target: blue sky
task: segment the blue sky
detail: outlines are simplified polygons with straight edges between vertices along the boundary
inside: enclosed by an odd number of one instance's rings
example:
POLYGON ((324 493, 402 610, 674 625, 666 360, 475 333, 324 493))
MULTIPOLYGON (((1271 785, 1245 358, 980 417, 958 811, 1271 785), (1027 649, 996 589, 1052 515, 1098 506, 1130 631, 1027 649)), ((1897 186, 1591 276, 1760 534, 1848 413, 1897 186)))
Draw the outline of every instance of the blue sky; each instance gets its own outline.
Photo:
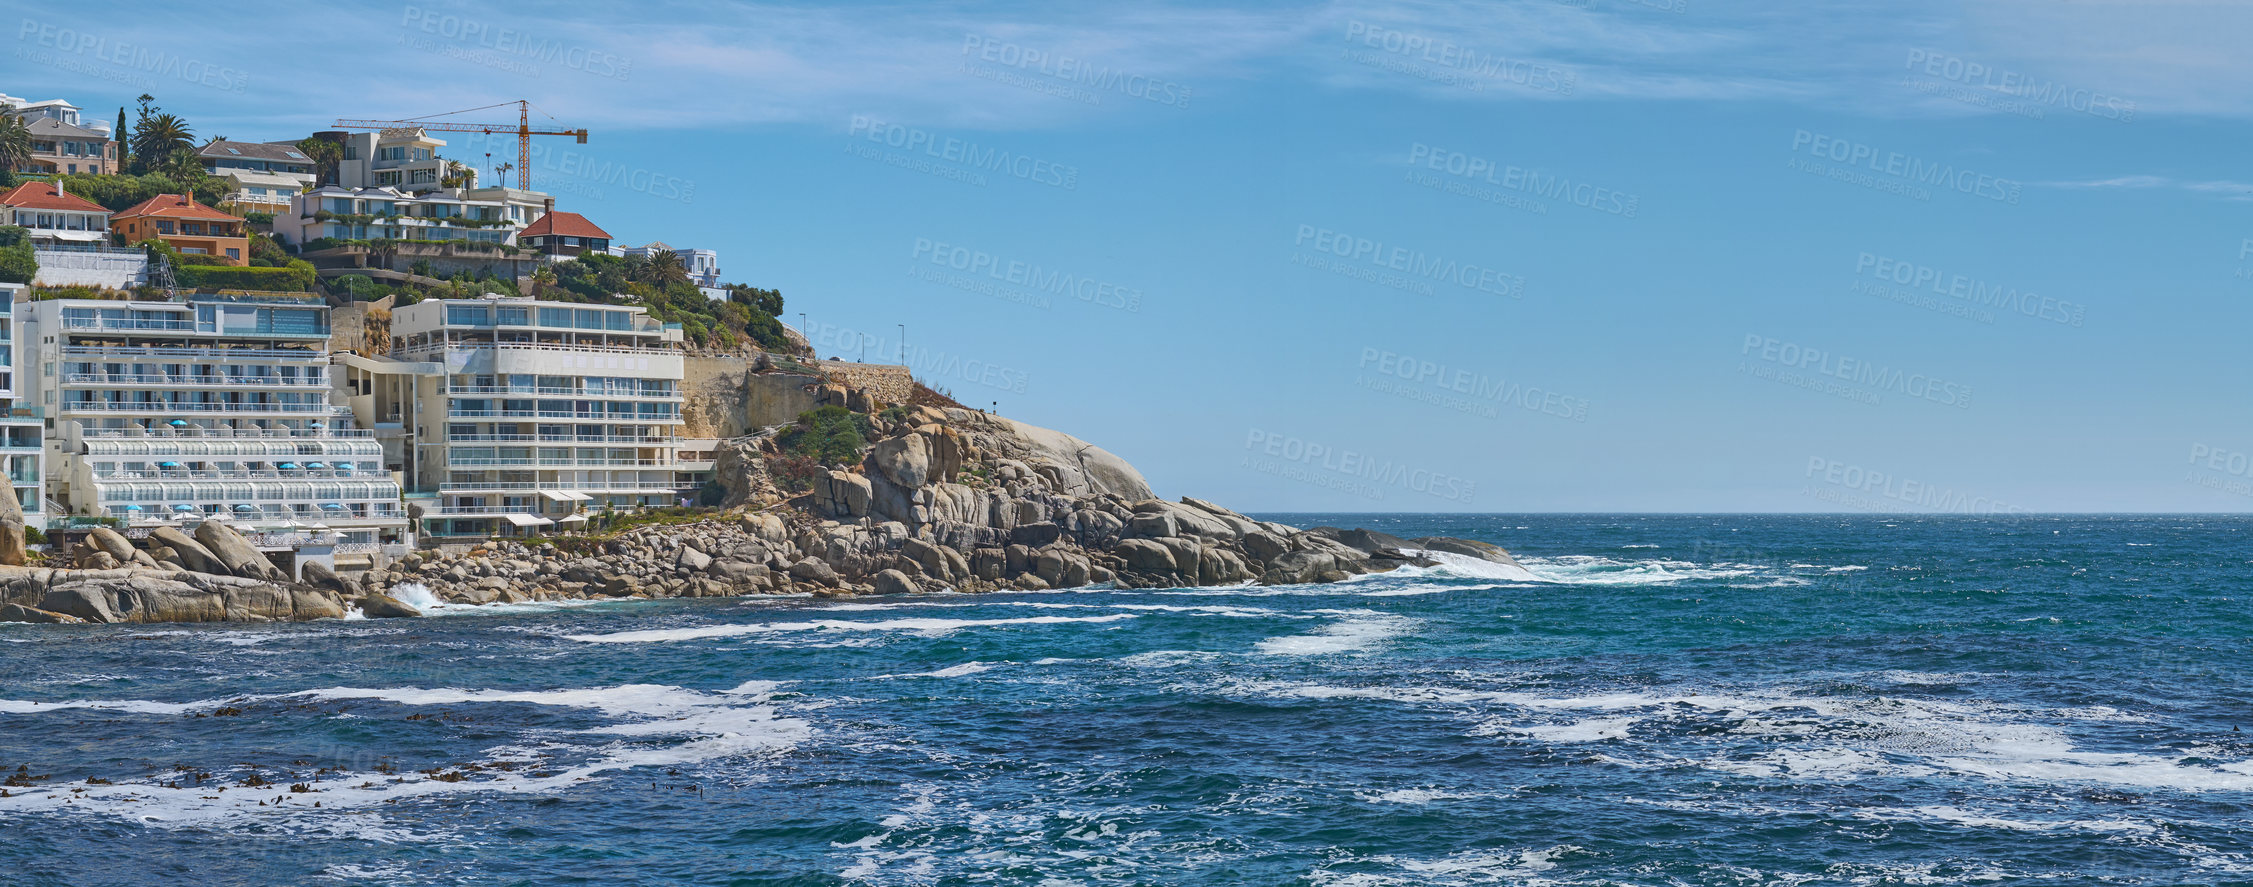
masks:
MULTIPOLYGON (((1056 8, 1047 4, 846 6, 427 3, 350 8, 17 5, 0 93, 71 100, 104 120, 145 91, 208 137, 295 139, 342 117, 412 117, 526 98, 556 123, 594 131, 589 145, 543 140, 533 183, 628 241, 718 249, 727 279, 780 289, 825 356, 898 355, 957 399, 1083 436, 1136 462, 1160 491, 1265 511, 2239 511, 2253 508, 2253 433, 2241 339, 2253 315, 2253 177, 2241 167, 2253 105, 2252 10, 2201 2, 1781 4, 1675 0, 1056 8)), ((459 140, 452 156, 479 165, 514 148, 459 140)))

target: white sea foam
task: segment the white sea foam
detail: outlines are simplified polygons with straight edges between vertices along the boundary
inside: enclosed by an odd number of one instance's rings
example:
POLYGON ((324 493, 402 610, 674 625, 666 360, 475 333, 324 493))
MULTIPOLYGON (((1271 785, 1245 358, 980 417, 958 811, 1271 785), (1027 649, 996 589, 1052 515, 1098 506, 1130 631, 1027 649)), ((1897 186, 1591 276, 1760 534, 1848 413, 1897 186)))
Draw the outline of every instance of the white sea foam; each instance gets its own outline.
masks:
POLYGON ((1520 561, 1536 580, 1555 584, 1609 586, 1629 586, 1676 583, 1695 580, 1738 579, 1760 575, 1763 569, 1751 564, 1727 563, 1704 564, 1673 560, 1623 560, 1591 556, 1566 556, 1554 558, 1524 558, 1520 561))
POLYGON ((998 664, 974 661, 923 673, 888 674, 876 676, 872 679, 926 678, 949 678, 966 676, 992 670, 998 664))
MULTIPOLYGON (((1259 642, 1254 649, 1261 654, 1299 656, 1332 654, 1364 650, 1404 633, 1415 624, 1415 620, 1367 611, 1341 611, 1352 616, 1307 634, 1273 638, 1259 642)), ((1342 612, 1338 611, 1315 611, 1319 613, 1342 612)))
POLYGON ((1363 574, 1368 578, 1393 577, 1411 579, 1423 577, 1492 579, 1516 582, 1539 581, 1543 578, 1523 567, 1496 563, 1479 558, 1450 552, 1427 550, 1410 550, 1405 553, 1437 562, 1434 567, 1407 567, 1387 573, 1363 574))
POLYGON ((1906 810, 1858 810, 1856 815, 1861 818, 1883 821, 1933 820, 1953 823, 1974 828, 1987 828, 2017 831, 2058 831, 2065 830, 2104 833, 2151 833, 2157 829, 2149 823, 2126 819, 2029 821, 2017 820, 1970 811, 1951 806, 1939 805, 1918 807, 1906 810))
POLYGON ((896 631, 938 635, 966 629, 1004 626, 1115 622, 1138 617, 1124 613, 1081 617, 1049 616, 976 620, 964 619, 909 618, 872 622, 833 620, 712 625, 689 628, 644 630, 601 634, 564 635, 568 639, 592 643, 655 643, 804 631, 896 631))
MULTIPOLYGON (((469 793, 545 793, 563 790, 613 772, 640 767, 676 767, 719 758, 788 748, 809 738, 812 730, 803 720, 778 716, 772 703, 773 682, 752 681, 718 695, 660 684, 532 691, 473 690, 450 688, 327 688, 296 693, 289 697, 329 700, 372 699, 413 706, 517 703, 591 710, 623 720, 578 731, 582 735, 622 737, 590 747, 596 755, 581 763, 549 770, 487 768, 478 777, 454 782, 370 772, 348 772, 310 780, 311 793, 202 786, 172 788, 150 782, 121 781, 114 784, 46 784, 0 799, 0 812, 75 812, 112 816, 161 827, 205 827, 255 819, 264 828, 341 833, 374 840, 410 840, 412 836, 385 825, 380 813, 390 804, 409 799, 469 793), (678 743, 649 742, 650 737, 679 737, 678 743)), ((489 763, 526 760, 525 750, 491 749, 489 763)))
POLYGON ((1554 884, 1541 876, 1557 867, 1557 858, 1580 848, 1563 845, 1540 850, 1468 850, 1436 859, 1406 859, 1390 856, 1367 857, 1353 860, 1397 866, 1403 874, 1387 874, 1362 872, 1342 873, 1320 868, 1309 874, 1311 883, 1328 887, 1431 887, 1435 885, 1473 884, 1554 884))
MULTIPOLYGON (((2217 761, 2210 749, 2163 753, 2090 751, 2080 747, 2055 723, 2062 720, 2135 723, 2140 716, 2103 707, 2048 709, 1926 699, 1797 695, 1785 690, 1735 694, 1689 691, 1674 693, 1613 692, 1561 697, 1526 692, 1470 690, 1444 687, 1346 687, 1248 681, 1236 685, 1253 692, 1316 699, 1360 699, 1463 708, 1481 717, 1480 733, 1514 732, 1558 742, 1583 742, 1611 730, 1626 732, 1638 722, 1689 717, 1729 726, 1729 733, 1788 743, 1752 757, 1719 755, 1703 759, 1668 759, 1659 763, 1691 765, 1763 779, 1843 781, 1875 776, 1918 777, 1947 773, 2011 782, 2103 785, 2187 791, 2253 791, 2253 760, 2217 761), (1601 711, 1610 717, 1559 725, 1525 724, 1540 712, 1601 711)), ((1622 761, 1634 767, 1653 763, 1630 756, 1622 761)))
POLYGON ((1412 805, 1423 805, 1442 800, 1460 800, 1481 797, 1477 794, 1450 791, 1436 788, 1414 788, 1375 792, 1358 792, 1355 797, 1366 802, 1412 805))
POLYGON ((242 701, 236 700, 210 700, 182 703, 169 703, 141 700, 67 700, 52 702, 12 700, 0 700, 0 714, 22 715, 68 710, 99 710, 141 714, 176 715, 195 711, 212 709, 242 701))

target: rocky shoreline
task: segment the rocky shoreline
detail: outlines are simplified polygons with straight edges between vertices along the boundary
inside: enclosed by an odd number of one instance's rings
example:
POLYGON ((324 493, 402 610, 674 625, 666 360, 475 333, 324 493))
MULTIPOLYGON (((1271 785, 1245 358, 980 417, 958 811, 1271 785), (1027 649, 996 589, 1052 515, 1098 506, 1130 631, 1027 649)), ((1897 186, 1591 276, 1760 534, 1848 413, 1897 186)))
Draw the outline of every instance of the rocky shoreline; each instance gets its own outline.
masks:
POLYGON ((529 542, 494 540, 455 551, 420 550, 380 570, 340 575, 309 564, 305 585, 294 584, 224 523, 204 523, 192 534, 159 527, 137 546, 119 533, 97 529, 77 570, 0 566, 0 621, 63 622, 258 621, 342 618, 352 608, 371 618, 421 615, 405 598, 467 605, 561 600, 800 594, 824 596, 1059 589, 1104 584, 1131 588, 1332 582, 1409 565, 1431 566, 1434 551, 1516 566, 1508 552, 1489 543, 1450 538, 1402 539, 1367 530, 1300 528, 1260 521, 1200 499, 1160 500, 1126 461, 1069 435, 962 408, 875 408, 864 393, 828 386, 822 401, 852 408, 871 438, 857 463, 822 466, 792 484, 773 470, 788 461, 787 447, 773 434, 736 440, 719 458, 727 499, 720 514, 693 523, 638 526, 606 538, 564 537, 529 542))

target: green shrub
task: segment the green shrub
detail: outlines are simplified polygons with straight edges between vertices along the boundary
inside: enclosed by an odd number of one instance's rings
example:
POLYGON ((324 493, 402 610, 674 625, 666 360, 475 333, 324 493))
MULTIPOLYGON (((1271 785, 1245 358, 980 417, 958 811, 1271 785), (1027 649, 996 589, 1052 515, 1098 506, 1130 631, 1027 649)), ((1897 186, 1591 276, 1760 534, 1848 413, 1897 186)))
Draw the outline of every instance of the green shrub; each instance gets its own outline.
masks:
POLYGON ((179 285, 199 289, 224 289, 303 292, 310 291, 316 276, 314 267, 304 260, 291 260, 286 267, 277 268, 198 265, 183 265, 175 269, 175 279, 179 285))
POLYGON ((776 440, 784 454, 809 459, 824 466, 842 466, 858 461, 872 431, 868 418, 864 415, 853 413, 840 406, 823 407, 800 414, 795 425, 778 433, 776 440))
POLYGON ((30 283, 37 274, 38 268, 36 256, 29 241, 21 241, 11 245, 0 248, 0 282, 11 283, 30 283))
POLYGON ((327 285, 332 292, 347 294, 356 301, 371 301, 381 297, 381 288, 370 276, 359 274, 346 274, 330 280, 327 285))

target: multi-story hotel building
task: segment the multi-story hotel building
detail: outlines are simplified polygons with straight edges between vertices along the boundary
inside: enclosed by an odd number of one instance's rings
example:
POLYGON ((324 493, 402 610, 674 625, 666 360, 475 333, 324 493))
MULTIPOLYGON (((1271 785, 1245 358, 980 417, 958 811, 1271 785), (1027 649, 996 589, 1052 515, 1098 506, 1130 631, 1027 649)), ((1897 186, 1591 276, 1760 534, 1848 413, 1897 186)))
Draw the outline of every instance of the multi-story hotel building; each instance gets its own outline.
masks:
POLYGON ((437 537, 520 535, 546 528, 568 529, 600 511, 677 504, 681 493, 683 341, 680 327, 651 320, 642 307, 550 302, 491 296, 473 300, 430 300, 393 310, 392 351, 385 360, 338 354, 346 375, 340 382, 350 403, 391 440, 392 458, 405 467, 409 489, 427 495, 422 531, 437 537))
POLYGON ((338 532, 347 547, 410 541, 398 481, 383 469, 380 446, 371 432, 350 427, 350 410, 330 403, 329 311, 317 295, 283 293, 188 295, 182 301, 54 300, 15 304, 19 374, 32 375, 45 421, 47 493, 75 515, 122 519, 130 528, 188 524, 216 518, 253 531, 266 547, 290 547, 292 539, 324 527, 338 532))

